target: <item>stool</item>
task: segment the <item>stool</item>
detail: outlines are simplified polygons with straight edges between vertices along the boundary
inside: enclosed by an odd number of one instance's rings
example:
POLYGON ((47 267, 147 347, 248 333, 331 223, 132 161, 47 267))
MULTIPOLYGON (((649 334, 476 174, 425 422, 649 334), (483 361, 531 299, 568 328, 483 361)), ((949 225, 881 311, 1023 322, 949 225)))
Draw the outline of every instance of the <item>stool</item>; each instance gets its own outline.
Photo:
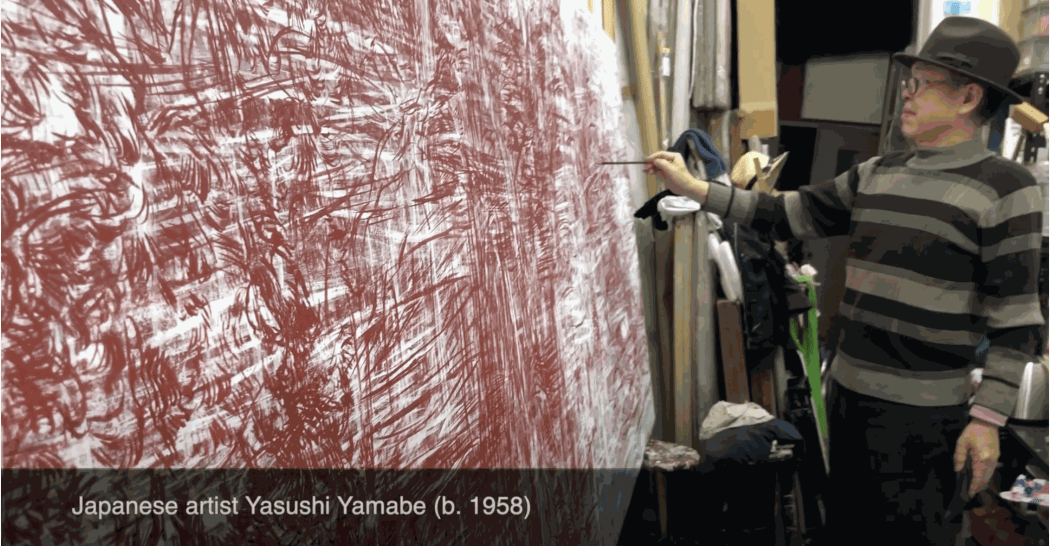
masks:
POLYGON ((697 466, 700 460, 699 452, 687 446, 650 439, 645 450, 643 461, 643 468, 654 473, 656 477, 659 521, 662 539, 667 537, 667 509, 665 473, 677 470, 688 470, 697 466))

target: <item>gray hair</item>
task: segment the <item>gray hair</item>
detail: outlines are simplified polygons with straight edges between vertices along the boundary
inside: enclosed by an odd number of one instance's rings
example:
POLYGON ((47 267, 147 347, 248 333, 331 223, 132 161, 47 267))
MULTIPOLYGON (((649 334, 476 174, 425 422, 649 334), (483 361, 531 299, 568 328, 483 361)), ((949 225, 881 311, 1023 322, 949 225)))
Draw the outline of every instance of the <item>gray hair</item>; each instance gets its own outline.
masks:
POLYGON ((971 112, 970 117, 976 127, 980 128, 989 123, 995 114, 995 110, 990 110, 991 102, 989 99, 989 88, 982 83, 966 76, 950 70, 945 70, 948 81, 947 86, 954 92, 958 92, 968 85, 975 84, 980 87, 982 91, 981 96, 975 109, 971 112))

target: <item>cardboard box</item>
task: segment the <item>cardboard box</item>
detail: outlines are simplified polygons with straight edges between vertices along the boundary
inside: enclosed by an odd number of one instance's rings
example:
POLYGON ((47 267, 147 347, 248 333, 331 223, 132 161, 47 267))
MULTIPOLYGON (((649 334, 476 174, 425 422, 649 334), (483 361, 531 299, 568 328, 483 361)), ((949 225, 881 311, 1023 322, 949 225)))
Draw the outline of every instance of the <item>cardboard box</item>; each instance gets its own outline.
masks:
POLYGON ((1028 102, 1024 102, 1014 107, 1011 113, 1011 118, 1022 126, 1026 130, 1032 132, 1037 132, 1043 129, 1043 126, 1049 121, 1048 116, 1028 102))

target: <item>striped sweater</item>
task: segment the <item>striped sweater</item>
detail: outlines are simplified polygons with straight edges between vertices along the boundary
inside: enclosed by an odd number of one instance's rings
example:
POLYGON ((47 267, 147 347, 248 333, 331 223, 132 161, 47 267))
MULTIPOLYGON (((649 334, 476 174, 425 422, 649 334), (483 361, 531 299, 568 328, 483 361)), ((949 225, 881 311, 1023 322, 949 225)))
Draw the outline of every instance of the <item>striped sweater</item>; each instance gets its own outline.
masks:
POLYGON ((878 398, 916 406, 945 406, 965 403, 973 397, 970 416, 1002 427, 1013 410, 1024 366, 1034 358, 1037 331, 1043 320, 1038 298, 1038 260, 1046 198, 1031 174, 1020 165, 1001 158, 975 140, 948 148, 921 148, 874 158, 825 183, 773 196, 711 184, 703 209, 785 240, 849 235, 850 244, 841 314, 845 320, 839 351, 831 366, 832 377, 849 389, 878 398), (985 335, 991 343, 975 398, 969 374, 977 366, 975 349, 985 335))

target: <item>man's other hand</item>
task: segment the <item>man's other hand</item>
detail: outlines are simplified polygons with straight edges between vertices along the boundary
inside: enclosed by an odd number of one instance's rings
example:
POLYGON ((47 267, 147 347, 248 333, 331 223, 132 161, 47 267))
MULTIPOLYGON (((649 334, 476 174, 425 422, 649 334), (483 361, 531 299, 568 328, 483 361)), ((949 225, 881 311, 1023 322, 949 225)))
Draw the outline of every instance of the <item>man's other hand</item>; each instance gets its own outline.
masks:
POLYGON ((968 454, 971 462, 969 496, 972 497, 987 487, 993 477, 1000 454, 1000 449, 998 428, 993 425, 974 420, 967 425, 958 441, 954 456, 955 473, 962 472, 968 454))

